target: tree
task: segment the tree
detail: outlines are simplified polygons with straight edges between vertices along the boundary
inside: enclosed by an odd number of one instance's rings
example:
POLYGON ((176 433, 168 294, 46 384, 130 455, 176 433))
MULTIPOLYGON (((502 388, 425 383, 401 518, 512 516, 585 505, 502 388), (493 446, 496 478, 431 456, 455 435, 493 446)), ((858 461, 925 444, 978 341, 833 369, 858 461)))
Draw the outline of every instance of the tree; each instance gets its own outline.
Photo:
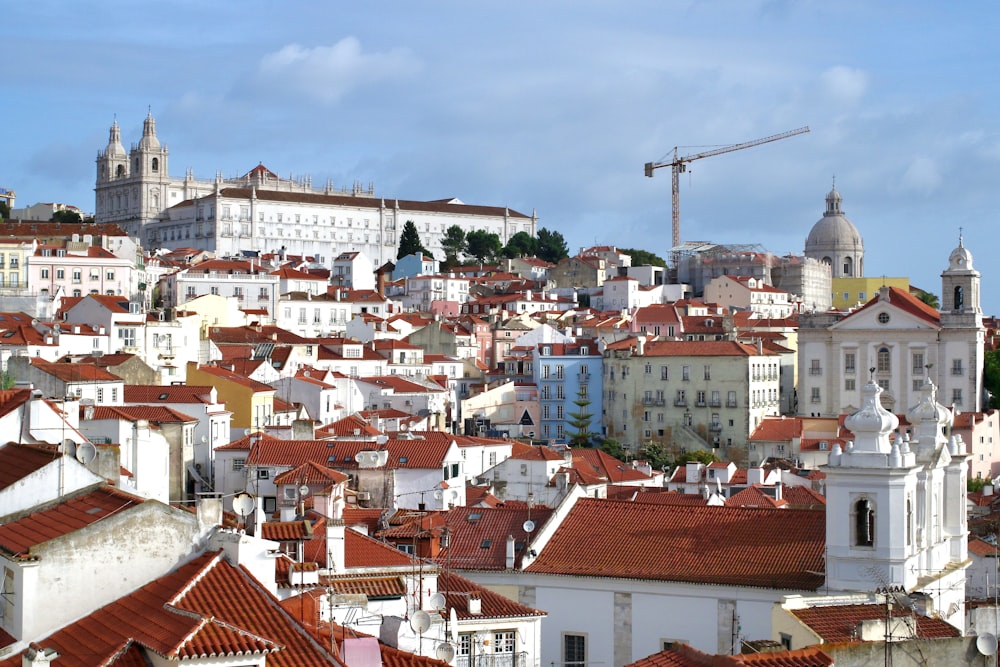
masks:
POLYGON ((940 305, 938 296, 932 293, 920 290, 914 295, 922 302, 936 309, 940 309, 940 305))
POLYGON ((628 454, 622 446, 617 440, 610 438, 604 438, 599 445, 599 449, 609 455, 621 461, 627 461, 628 454))
POLYGON ((992 409, 1000 407, 1000 350, 991 350, 984 353, 984 388, 989 392, 990 398, 988 407, 992 409))
POLYGON ((412 254, 421 254, 432 256, 430 252, 426 250, 422 244, 415 224, 411 219, 405 222, 402 232, 400 236, 399 247, 397 254, 397 260, 412 254))
POLYGON ((632 266, 652 266, 665 267, 666 263, 661 257, 649 251, 638 249, 619 249, 619 252, 629 255, 632 259, 632 266))
POLYGON ((557 263, 561 260, 569 256, 569 252, 567 244, 561 233, 557 231, 550 231, 545 228, 538 229, 537 241, 538 243, 536 256, 545 261, 553 263, 557 263))
POLYGON ((568 431, 570 445, 576 447, 590 446, 594 434, 590 429, 592 414, 589 409, 591 403, 585 389, 581 386, 573 403, 577 406, 575 411, 568 413, 568 423, 572 430, 568 431))
POLYGON ((532 257, 536 255, 538 247, 538 243, 536 239, 526 232, 522 231, 514 234, 503 249, 502 253, 504 257, 512 259, 518 257, 532 257))
POLYGON ((456 265, 459 261, 467 248, 467 241, 465 231, 457 225, 452 225, 446 229, 441 244, 445 254, 445 263, 449 266, 456 265))
POLYGON ((496 233, 490 233, 483 230, 475 230, 470 232, 466 235, 467 253, 479 262, 496 259, 503 247, 499 237, 496 233))
POLYGON ((10 209, 8 201, 0 201, 0 219, 9 219, 10 215, 10 209))
POLYGON ((666 450, 661 442, 652 440, 640 447, 639 453, 654 470, 662 470, 669 466, 670 461, 666 450))
POLYGON ((80 224, 83 222, 83 218, 78 212, 64 209, 62 210, 55 211, 49 221, 64 223, 75 224, 80 224))
POLYGON ((692 462, 696 461, 708 465, 712 463, 720 461, 715 455, 710 452, 702 450, 696 450, 694 451, 686 452, 678 456, 675 463, 678 466, 684 465, 688 462, 692 462))

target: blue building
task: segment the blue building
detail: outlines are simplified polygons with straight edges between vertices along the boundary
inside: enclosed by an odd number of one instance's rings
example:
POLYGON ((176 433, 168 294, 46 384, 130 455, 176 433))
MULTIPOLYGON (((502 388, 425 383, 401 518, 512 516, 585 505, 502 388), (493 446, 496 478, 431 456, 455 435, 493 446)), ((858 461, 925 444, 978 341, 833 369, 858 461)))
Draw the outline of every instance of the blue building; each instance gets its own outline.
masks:
POLYGON ((583 409, 591 414, 589 430, 594 437, 602 435, 603 393, 602 352, 598 348, 598 340, 591 338, 578 338, 568 342, 541 342, 533 348, 533 378, 537 386, 540 404, 540 429, 538 436, 542 439, 566 443, 575 429, 570 423, 573 418, 569 415, 582 411, 574 402, 583 397, 591 402, 583 409))

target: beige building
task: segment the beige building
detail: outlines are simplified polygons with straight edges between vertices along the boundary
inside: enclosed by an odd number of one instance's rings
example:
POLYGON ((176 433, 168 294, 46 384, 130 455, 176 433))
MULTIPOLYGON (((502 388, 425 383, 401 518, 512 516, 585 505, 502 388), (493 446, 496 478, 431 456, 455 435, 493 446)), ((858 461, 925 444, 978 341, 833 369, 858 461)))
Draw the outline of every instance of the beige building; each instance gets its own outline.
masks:
POLYGON ((634 452, 652 442, 679 449, 717 449, 721 459, 732 458, 745 451, 750 433, 765 416, 779 414, 779 356, 754 346, 732 341, 648 341, 641 337, 608 345, 604 354, 604 420, 608 436, 632 447, 634 452))
POLYGON ((785 318, 792 314, 794 307, 789 293, 768 285, 761 279, 745 276, 727 276, 714 277, 705 288, 704 301, 728 308, 733 308, 751 312, 762 318, 785 318))
POLYGON ((850 313, 807 315, 801 316, 798 340, 798 414, 831 417, 854 411, 859 405, 861 387, 872 377, 882 390, 881 400, 886 409, 898 412, 918 403, 925 380, 930 378, 937 387, 941 402, 964 411, 979 412, 982 404, 985 330, 980 305, 980 273, 973 268, 972 256, 959 239, 959 245, 950 255, 948 268, 942 274, 942 307, 939 311, 925 304, 904 290, 884 286, 865 306, 850 313))

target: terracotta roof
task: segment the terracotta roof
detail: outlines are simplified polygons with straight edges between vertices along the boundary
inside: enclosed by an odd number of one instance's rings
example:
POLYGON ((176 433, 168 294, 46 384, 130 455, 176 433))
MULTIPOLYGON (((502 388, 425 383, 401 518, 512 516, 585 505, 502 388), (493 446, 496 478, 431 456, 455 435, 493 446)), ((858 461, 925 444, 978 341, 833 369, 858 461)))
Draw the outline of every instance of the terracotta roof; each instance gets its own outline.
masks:
POLYGON ((54 447, 45 447, 12 442, 0 447, 0 489, 4 489, 19 481, 28 475, 42 468, 60 456, 54 447))
POLYGON ((788 506, 787 500, 777 500, 763 491, 758 485, 753 485, 740 491, 726 499, 725 505, 729 507, 765 507, 778 508, 788 506))
POLYGON ((669 506, 585 498, 578 501, 528 571, 538 573, 690 582, 799 590, 817 590, 823 583, 823 560, 825 544, 825 512, 812 510, 714 507, 669 506), (665 546, 663 550, 649 550, 650 539, 665 546))
MULTIPOLYGON (((233 659, 238 656, 267 656, 267 665, 275 667, 328 667, 334 659, 317 642, 309 638, 290 615, 282 611, 276 599, 261 589, 260 584, 241 569, 231 565, 220 553, 204 555, 47 637, 44 646, 60 653, 60 661, 68 665, 123 664, 145 665, 154 654, 178 661, 210 657, 233 659), (116 658, 127 649, 134 654, 124 662, 116 658)), ((21 664, 20 656, 14 656, 0 664, 11 667, 21 664)))
POLYGON ((345 568, 365 568, 413 566, 415 559, 401 551, 389 545, 362 534, 355 530, 347 529, 345 533, 345 568))
POLYGON ((208 327, 208 338, 217 344, 253 344, 257 343, 310 344, 311 340, 303 337, 274 325, 250 325, 239 327, 208 327))
POLYGON ((406 585, 401 576, 369 575, 336 575, 322 577, 322 582, 331 588, 335 594, 361 594, 373 599, 399 598, 406 595, 406 585))
POLYGON ((211 404, 211 394, 213 387, 209 385, 201 386, 177 385, 124 385, 124 403, 154 404, 159 402, 166 403, 194 403, 211 404))
POLYGON ((487 619, 544 616, 548 613, 518 603, 507 597, 494 592, 447 569, 439 571, 436 588, 446 597, 446 606, 450 609, 455 608, 457 619, 489 618, 487 619), (470 593, 479 597, 481 601, 481 613, 471 614, 468 609, 470 593))
POLYGON ((124 382, 121 378, 93 364, 67 363, 53 363, 37 357, 31 359, 31 366, 66 383, 107 381, 124 382))
POLYGON ((969 552, 977 556, 982 557, 1000 558, 997 545, 988 542, 974 535, 970 534, 968 537, 968 548, 969 552))
POLYGON ((282 542, 287 541, 294 541, 311 539, 313 536, 312 524, 308 521, 300 520, 296 521, 281 522, 275 521, 263 523, 261 527, 262 531, 261 535, 264 539, 282 542))
POLYGON ((403 468, 417 469, 441 467, 451 442, 447 440, 390 439, 380 447, 369 441, 343 440, 283 440, 263 434, 255 434, 255 442, 246 461, 247 465, 266 466, 284 466, 295 467, 309 461, 333 468, 354 468, 358 466, 355 457, 358 452, 376 449, 383 449, 389 451, 386 469, 403 468))
POLYGON ((755 346, 745 344, 733 341, 685 341, 662 340, 645 343, 643 357, 680 356, 757 356, 758 352, 755 346))
POLYGON ((470 507, 459 507, 448 510, 446 522, 450 532, 449 547, 440 553, 437 561, 455 570, 506 570, 506 545, 508 536, 515 536, 515 562, 519 564, 530 538, 522 526, 530 518, 537 526, 532 535, 537 535, 538 531, 552 515, 552 509, 540 507, 530 509, 523 507, 510 508, 505 506, 494 508, 470 507))
MULTIPOLYGON (((144 420, 157 424, 170 423, 195 423, 200 420, 165 406, 157 405, 146 406, 142 405, 120 406, 111 406, 97 405, 92 407, 94 411, 93 420, 123 420, 133 422, 144 420)), ((80 406, 81 414, 86 410, 86 406, 80 406)))
POLYGON ((10 521, 0 526, 0 550, 15 557, 30 557, 30 552, 33 547, 88 526, 110 515, 144 502, 142 498, 128 494, 109 486, 87 490, 75 495, 63 497, 59 503, 10 521))
POLYGON ((326 486, 344 483, 349 479, 347 475, 310 461, 308 461, 299 466, 276 476, 273 480, 274 485, 293 484, 321 485, 326 486))
POLYGON ((198 370, 205 373, 236 384, 249 388, 255 392, 276 392, 275 388, 259 381, 248 378, 233 371, 213 365, 200 365, 198 370))
POLYGON ((825 506, 826 502, 826 497, 808 487, 799 485, 786 485, 782 484, 782 497, 787 501, 789 506, 802 508, 811 507, 815 508, 825 506))
MULTIPOLYGON (((888 300, 891 305, 933 325, 940 326, 940 314, 938 310, 928 305, 905 290, 889 286, 888 291, 888 300)), ((876 293, 867 303, 844 318, 846 320, 856 316, 860 313, 874 307, 880 302, 881 294, 876 293)))
POLYGON ((741 667, 748 664, 757 667, 831 667, 834 663, 834 659, 816 647, 787 651, 765 652, 754 654, 724 655, 713 655, 701 652, 687 644, 679 644, 670 649, 651 655, 629 664, 625 667, 741 667))
POLYGON ((318 433, 321 431, 323 435, 336 436, 342 437, 347 436, 378 436, 381 432, 362 417, 356 414, 353 414, 319 428, 318 433))
MULTIPOLYGON (((879 621, 885 618, 888 608, 883 604, 855 604, 851 605, 825 606, 789 610, 794 616, 822 639, 824 643, 860 642, 861 638, 855 629, 864 621, 879 621)), ((916 637, 923 639, 956 637, 961 636, 959 630, 942 620, 919 615, 899 606, 893 606, 890 612, 893 618, 911 616, 916 619, 916 637)))
POLYGON ((802 419, 794 417, 786 417, 764 417, 749 437, 751 441, 774 441, 785 442, 790 441, 794 438, 802 436, 802 419))

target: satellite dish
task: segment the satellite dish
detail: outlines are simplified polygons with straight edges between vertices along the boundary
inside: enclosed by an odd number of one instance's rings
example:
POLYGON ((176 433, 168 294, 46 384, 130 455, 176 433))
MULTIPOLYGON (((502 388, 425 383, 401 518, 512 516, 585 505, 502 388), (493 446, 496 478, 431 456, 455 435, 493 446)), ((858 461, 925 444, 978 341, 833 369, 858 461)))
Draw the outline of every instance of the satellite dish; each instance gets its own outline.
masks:
POLYGON ((441 490, 440 489, 433 491, 433 495, 436 500, 440 500, 443 498, 443 494, 441 490))
POLYGON ((436 657, 441 661, 450 663, 454 659, 455 653, 454 647, 449 642, 440 642, 435 649, 436 657))
POLYGON ((430 596, 429 601, 429 605, 432 609, 437 610, 442 609, 445 605, 446 600, 444 595, 439 592, 430 596))
POLYGON ((249 428, 245 428, 247 429, 244 429, 244 436, 249 436, 252 432, 253 431, 249 428))
POLYGON ((536 526, 534 521, 527 519, 523 524, 523 528, 525 532, 529 534, 533 532, 536 526))
POLYGON ((431 620, 429 614, 425 611, 419 610, 414 612, 410 619, 410 626, 413 631, 421 635, 429 629, 431 620))
POLYGON ((83 465, 87 465, 93 461, 96 457, 97 453, 96 447, 91 443, 86 441, 76 446, 75 458, 83 465))
POLYGON ((458 642, 458 621, 456 608, 452 607, 450 611, 450 629, 449 633, 451 642, 458 642))
POLYGON ((252 513, 255 505, 253 497, 249 494, 245 493, 239 493, 232 499, 232 508, 235 513, 242 517, 246 517, 252 513))
POLYGON ((299 493, 301 496, 305 496, 309 494, 310 489, 308 485, 304 484, 298 488, 299 493))
POLYGON ((383 445, 387 443, 389 438, 385 434, 381 434, 376 437, 375 442, 380 445, 383 445))
POLYGON ((997 637, 990 633, 983 633, 978 636, 976 642, 977 649, 982 655, 991 656, 996 654, 998 649, 998 642, 997 637))

